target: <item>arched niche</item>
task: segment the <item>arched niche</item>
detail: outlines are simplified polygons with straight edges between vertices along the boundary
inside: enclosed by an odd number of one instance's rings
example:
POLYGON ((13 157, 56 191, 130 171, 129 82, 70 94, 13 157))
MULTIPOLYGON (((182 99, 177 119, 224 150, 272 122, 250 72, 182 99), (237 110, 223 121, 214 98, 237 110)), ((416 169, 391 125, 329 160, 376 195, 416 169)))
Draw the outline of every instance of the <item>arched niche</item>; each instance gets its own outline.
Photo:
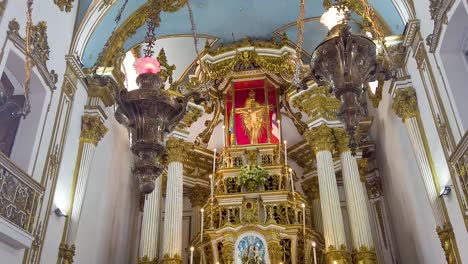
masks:
MULTIPOLYGON (((31 174, 39 151, 40 142, 43 135, 44 126, 48 111, 47 110, 52 92, 46 84, 37 69, 37 67, 33 67, 31 73, 31 78, 29 92, 31 111, 25 118, 20 118, 16 128, 12 145, 11 150, 8 154, 9 158, 28 174, 31 174)), ((23 82, 25 78, 25 55, 16 45, 9 40, 5 44, 4 52, 0 64, 0 77, 3 85, 9 86, 9 89, 13 91, 12 95, 15 97, 24 97, 24 93, 23 82)))
POLYGON ((235 264, 241 264, 246 262, 242 258, 249 255, 257 255, 261 257, 260 263, 270 263, 268 251, 268 245, 263 235, 256 232, 245 232, 238 237, 235 246, 235 264))

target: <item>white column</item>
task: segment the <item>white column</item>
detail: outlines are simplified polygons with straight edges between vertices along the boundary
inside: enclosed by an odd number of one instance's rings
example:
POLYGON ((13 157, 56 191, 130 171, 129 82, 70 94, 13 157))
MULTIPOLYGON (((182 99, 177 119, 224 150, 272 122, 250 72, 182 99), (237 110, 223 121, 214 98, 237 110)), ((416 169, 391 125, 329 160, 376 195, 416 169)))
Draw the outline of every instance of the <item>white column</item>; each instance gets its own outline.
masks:
POLYGON ((323 233, 323 226, 322 211, 321 206, 320 199, 313 199, 311 205, 312 203, 313 217, 313 221, 314 227, 318 232, 323 233))
POLYGON ((429 200, 437 226, 436 231, 437 232, 447 259, 453 260, 453 263, 461 263, 459 257, 458 248, 454 238, 454 234, 449 219, 446 218, 444 211, 446 209, 442 199, 439 196, 438 190, 436 188, 437 184, 435 180, 437 176, 431 167, 432 158, 428 149, 426 152, 425 144, 427 144, 427 140, 421 132, 422 126, 420 127, 418 120, 419 114, 415 90, 411 87, 396 89, 392 107, 395 113, 401 118, 404 123, 410 139, 413 152, 415 156, 422 180, 425 186, 427 196, 429 200))
POLYGON ((139 255, 140 259, 146 257, 149 261, 158 260, 159 246, 159 240, 160 238, 159 231, 161 220, 161 210, 162 188, 162 175, 156 179, 155 183, 155 187, 154 191, 147 196, 145 202, 144 208, 140 242, 140 251, 139 255))
POLYGON ((163 254, 164 258, 161 263, 172 263, 176 262, 181 263, 182 251, 182 232, 183 210, 183 162, 185 159, 188 148, 188 146, 185 141, 179 139, 171 138, 167 141, 168 165, 167 186, 166 191, 165 212, 163 241, 163 254))
POLYGON ((332 263, 336 260, 338 264, 349 263, 349 255, 346 251, 346 243, 343 220, 337 184, 332 155, 331 151, 335 148, 335 139, 332 133, 332 129, 323 124, 321 126, 313 128, 305 133, 306 138, 311 145, 316 154, 319 188, 322 213, 324 234, 326 251, 327 251, 326 263, 332 263))
POLYGON ((343 179, 350 226, 352 238, 353 257, 353 261, 357 263, 377 263, 377 259, 372 236, 371 224, 367 207, 367 200, 365 196, 364 189, 360 177, 358 164, 356 158, 352 156, 350 149, 348 147, 349 139, 347 133, 342 129, 335 129, 335 136, 338 140, 337 145, 340 155, 343 179))
POLYGON ((333 246, 338 249, 342 245, 346 245, 343 220, 336 179, 333 162, 332 155, 329 150, 323 150, 316 153, 317 164, 319 181, 320 199, 323 221, 324 235, 326 247, 333 246))

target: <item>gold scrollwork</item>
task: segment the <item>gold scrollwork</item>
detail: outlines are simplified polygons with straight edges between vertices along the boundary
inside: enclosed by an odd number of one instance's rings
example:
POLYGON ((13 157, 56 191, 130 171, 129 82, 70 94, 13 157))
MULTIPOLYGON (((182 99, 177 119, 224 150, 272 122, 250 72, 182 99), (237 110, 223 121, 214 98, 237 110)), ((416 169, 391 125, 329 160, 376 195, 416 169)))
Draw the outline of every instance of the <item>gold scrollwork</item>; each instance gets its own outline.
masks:
POLYGON ((437 226, 436 231, 440 240, 442 248, 443 248, 446 258, 448 264, 452 264, 459 263, 457 260, 454 249, 455 249, 454 244, 456 244, 452 226, 448 223, 441 227, 437 226))
POLYGON ((323 86, 318 87, 314 87, 306 91, 295 97, 292 101, 292 105, 307 114, 311 120, 315 120, 321 118, 332 121, 337 119, 336 112, 341 104, 339 100, 330 93, 330 88, 323 86))
POLYGON ((59 257, 61 260, 60 264, 72 264, 73 262, 73 258, 75 255, 75 249, 76 251, 75 245, 70 245, 70 246, 64 243, 61 243, 59 247, 59 257))

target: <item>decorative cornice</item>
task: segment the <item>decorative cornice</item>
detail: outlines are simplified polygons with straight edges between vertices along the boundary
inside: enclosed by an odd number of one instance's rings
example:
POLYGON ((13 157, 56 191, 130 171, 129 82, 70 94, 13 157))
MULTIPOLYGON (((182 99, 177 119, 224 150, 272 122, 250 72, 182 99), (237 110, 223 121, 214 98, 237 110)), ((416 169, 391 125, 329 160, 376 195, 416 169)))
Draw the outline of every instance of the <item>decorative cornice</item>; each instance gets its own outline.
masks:
POLYGON ((92 76, 86 76, 86 82, 88 86, 88 96, 93 97, 100 98, 104 105, 104 106, 108 107, 114 104, 114 99, 113 94, 112 96, 113 91, 117 90, 117 84, 110 76, 104 76, 94 75, 92 76))
POLYGON ((401 88, 395 91, 395 95, 393 100, 392 109, 402 120, 404 122, 409 118, 416 117, 419 113, 417 102, 416 93, 413 87, 408 87, 406 88, 401 88))
POLYGON ((431 18, 434 22, 434 26, 432 34, 428 35, 426 42, 429 47, 429 52, 433 53, 437 48, 442 30, 443 25, 448 23, 447 13, 450 9, 455 1, 456 0, 430 0, 430 4, 429 8, 431 16, 431 18))
POLYGON ((417 19, 413 19, 415 20, 409 20, 407 25, 404 37, 403 46, 408 47, 413 46, 414 40, 415 40, 420 27, 420 21, 417 19))
POLYGON ((189 152, 192 147, 189 143, 182 139, 174 138, 175 137, 171 137, 167 140, 166 144, 168 163, 175 162, 179 162, 183 163, 186 159, 189 152))
POLYGON ((95 115, 83 115, 82 118, 81 133, 80 140, 97 145, 100 140, 104 137, 108 130, 108 129, 103 123, 103 122, 99 116, 95 115))
POLYGON ((311 120, 316 120, 320 118, 325 119, 331 121, 337 120, 336 113, 341 104, 339 100, 334 96, 330 93, 330 88, 325 86, 318 87, 313 87, 306 91, 296 96, 292 99, 292 105, 307 114, 311 120))
POLYGON ((335 139, 333 133, 332 128, 329 128, 327 125, 323 124, 321 125, 313 128, 305 132, 304 135, 305 138, 312 147, 315 152, 317 153, 321 151, 331 151, 334 149, 335 145, 335 139))
POLYGON ((79 62, 76 56, 72 55, 66 55, 65 58, 69 66, 78 77, 78 78, 82 79, 86 78, 86 76, 82 68, 81 62, 79 62))

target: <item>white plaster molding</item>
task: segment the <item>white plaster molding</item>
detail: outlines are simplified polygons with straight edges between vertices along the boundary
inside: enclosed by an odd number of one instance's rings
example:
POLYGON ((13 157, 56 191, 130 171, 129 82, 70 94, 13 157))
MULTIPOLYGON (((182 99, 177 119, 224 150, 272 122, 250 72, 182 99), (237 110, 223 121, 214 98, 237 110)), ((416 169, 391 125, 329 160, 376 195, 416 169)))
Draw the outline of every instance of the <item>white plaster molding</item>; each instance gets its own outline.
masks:
POLYGON ((30 248, 31 244, 34 239, 34 237, 17 227, 8 221, 1 217, 0 218, 0 241, 2 241, 16 249, 25 249, 30 248))

